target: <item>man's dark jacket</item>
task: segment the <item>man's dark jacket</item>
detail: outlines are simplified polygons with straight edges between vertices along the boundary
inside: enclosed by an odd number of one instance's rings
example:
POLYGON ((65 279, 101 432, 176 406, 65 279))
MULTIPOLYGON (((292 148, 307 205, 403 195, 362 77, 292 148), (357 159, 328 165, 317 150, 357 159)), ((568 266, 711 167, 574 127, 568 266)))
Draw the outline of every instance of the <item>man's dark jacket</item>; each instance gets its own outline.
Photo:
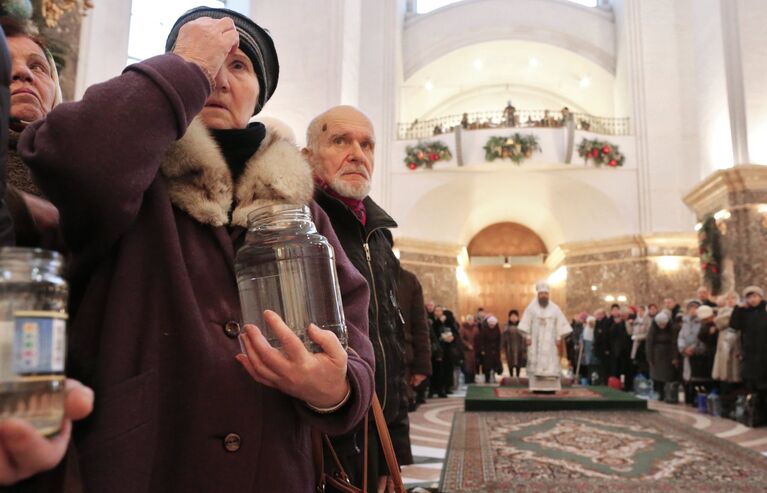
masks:
POLYGON ((315 200, 328 215, 339 240, 351 262, 366 279, 370 288, 369 323, 369 336, 373 346, 376 364, 375 371, 376 390, 388 424, 395 420, 403 405, 407 406, 406 389, 404 380, 405 360, 403 319, 397 303, 397 281, 400 265, 392 250, 393 240, 389 229, 397 226, 396 222, 368 196, 364 201, 367 217, 365 226, 343 202, 320 190, 315 194, 315 200))
POLYGON ((733 329, 741 331, 742 336, 743 358, 743 367, 742 372, 743 380, 751 387, 762 389, 767 389, 767 302, 763 301, 755 307, 748 306, 735 308, 732 315, 730 325, 733 329))

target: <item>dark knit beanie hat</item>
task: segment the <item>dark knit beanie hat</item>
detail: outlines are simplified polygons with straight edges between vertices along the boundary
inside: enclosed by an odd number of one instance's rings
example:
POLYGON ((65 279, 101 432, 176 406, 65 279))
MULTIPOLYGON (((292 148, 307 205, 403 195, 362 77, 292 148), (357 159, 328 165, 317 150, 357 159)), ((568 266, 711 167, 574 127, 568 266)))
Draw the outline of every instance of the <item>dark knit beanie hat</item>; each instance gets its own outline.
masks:
POLYGON ((276 90, 279 74, 279 62, 273 41, 267 31, 259 26, 249 18, 237 12, 228 9, 205 7, 198 7, 188 11, 178 19, 169 33, 166 43, 166 52, 173 51, 179 31, 183 25, 193 20, 204 17, 219 19, 228 17, 233 20, 239 35, 240 40, 239 47, 253 63, 260 87, 258 101, 253 113, 258 114, 276 90))

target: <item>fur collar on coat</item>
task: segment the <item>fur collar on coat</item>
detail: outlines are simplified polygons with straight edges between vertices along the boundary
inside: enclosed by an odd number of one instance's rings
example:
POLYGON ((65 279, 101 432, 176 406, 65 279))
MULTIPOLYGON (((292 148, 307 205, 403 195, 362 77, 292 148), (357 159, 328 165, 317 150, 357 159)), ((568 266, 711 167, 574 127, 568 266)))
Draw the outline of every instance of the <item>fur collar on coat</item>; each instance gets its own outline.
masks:
POLYGON ((165 181, 172 203, 202 223, 216 226, 231 225, 247 227, 247 217, 250 212, 262 206, 279 203, 307 204, 313 198, 314 186, 310 166, 294 144, 282 138, 275 132, 267 127, 266 136, 257 151, 248 161, 241 177, 234 184, 226 161, 215 140, 199 118, 193 120, 183 137, 170 147, 161 165, 161 173, 165 181), (230 223, 229 212, 234 204, 230 223))

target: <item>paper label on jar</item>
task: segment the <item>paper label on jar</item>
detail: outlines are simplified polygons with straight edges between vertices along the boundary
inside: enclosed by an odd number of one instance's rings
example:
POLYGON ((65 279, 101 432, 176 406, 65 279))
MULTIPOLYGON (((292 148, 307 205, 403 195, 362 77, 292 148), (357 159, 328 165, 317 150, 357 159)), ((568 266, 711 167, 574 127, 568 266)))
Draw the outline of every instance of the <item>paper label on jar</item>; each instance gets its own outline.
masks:
POLYGON ((14 325, 13 321, 2 321, 0 324, 0 382, 12 380, 15 375, 13 371, 13 351, 14 329, 14 325))
POLYGON ((15 317, 13 345, 14 351, 14 372, 19 376, 43 375, 53 373, 64 373, 66 346, 66 315, 56 312, 41 312, 16 312, 15 317))

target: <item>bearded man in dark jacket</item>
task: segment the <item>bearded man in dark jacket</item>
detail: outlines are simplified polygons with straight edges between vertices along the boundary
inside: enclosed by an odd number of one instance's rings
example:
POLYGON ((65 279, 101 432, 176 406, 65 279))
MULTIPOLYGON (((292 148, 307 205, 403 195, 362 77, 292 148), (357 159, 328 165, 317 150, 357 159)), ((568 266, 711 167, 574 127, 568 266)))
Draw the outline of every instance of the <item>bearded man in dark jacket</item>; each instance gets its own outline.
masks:
MULTIPOLYGON (((407 386, 405 375, 404 320, 397 301, 397 279, 400 268, 398 260, 393 252, 393 238, 389 229, 397 226, 394 220, 368 196, 373 172, 375 138, 372 123, 361 111, 349 106, 338 106, 318 116, 311 122, 307 131, 307 146, 303 151, 312 166, 317 186, 315 199, 328 215, 341 244, 352 263, 367 280, 371 293, 369 308, 369 336, 375 352, 375 380, 377 394, 382 406, 399 464, 413 464, 409 438, 407 386)), ((353 483, 360 487, 363 473, 362 433, 361 426, 356 432, 332 439, 334 446, 353 483)), ((378 483, 385 481, 388 471, 374 432, 370 433, 368 473, 370 491, 374 491, 378 483)))

